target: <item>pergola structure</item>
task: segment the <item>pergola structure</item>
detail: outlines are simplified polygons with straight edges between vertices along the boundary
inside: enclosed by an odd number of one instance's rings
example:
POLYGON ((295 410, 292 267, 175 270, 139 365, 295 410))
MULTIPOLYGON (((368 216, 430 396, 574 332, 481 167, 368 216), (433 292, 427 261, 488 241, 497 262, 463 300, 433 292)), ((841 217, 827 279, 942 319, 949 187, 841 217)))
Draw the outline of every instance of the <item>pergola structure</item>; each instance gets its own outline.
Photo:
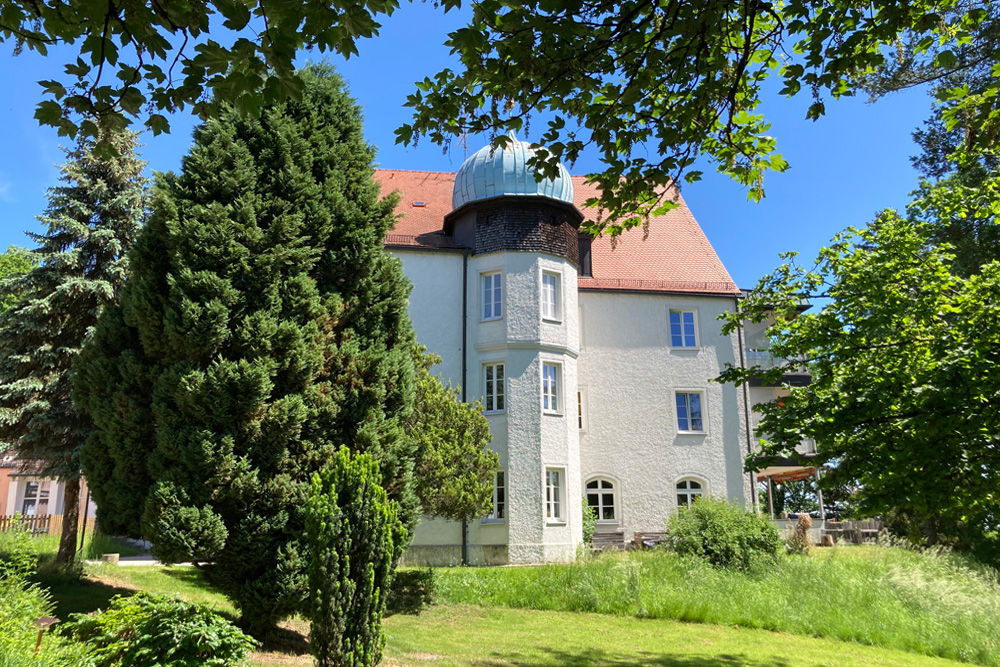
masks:
MULTIPOLYGON (((821 522, 825 522, 825 511, 822 493, 819 487, 820 475, 819 468, 804 462, 799 458, 795 459, 782 457, 778 457, 772 460, 771 464, 755 473, 756 482, 767 481, 769 515, 771 519, 775 519, 773 504, 773 483, 801 480, 811 478, 815 478, 817 482, 816 490, 818 501, 821 522)), ((806 454, 799 457, 810 457, 806 454)))

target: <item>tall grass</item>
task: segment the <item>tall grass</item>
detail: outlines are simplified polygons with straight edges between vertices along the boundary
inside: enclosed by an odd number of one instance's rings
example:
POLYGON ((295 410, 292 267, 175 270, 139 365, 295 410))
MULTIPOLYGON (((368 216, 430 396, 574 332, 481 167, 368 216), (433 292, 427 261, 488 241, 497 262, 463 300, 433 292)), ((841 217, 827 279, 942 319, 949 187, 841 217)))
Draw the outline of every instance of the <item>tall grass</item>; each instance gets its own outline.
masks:
MULTIPOLYGON (((131 556, 141 554, 141 550, 132 544, 117 538, 105 535, 97 531, 88 530, 84 540, 82 555, 84 559, 99 559, 104 553, 118 553, 122 556, 131 556)), ((58 551, 60 535, 46 535, 39 537, 32 537, 28 543, 31 551, 46 560, 53 558, 58 551)), ((3 554, 16 533, 12 531, 0 532, 0 554, 3 554)))
POLYGON ((437 571, 436 592, 443 601, 524 608, 591 612, 754 627, 806 635, 822 636, 1000 667, 1000 585, 995 571, 978 567, 943 551, 920 552, 898 547, 870 547, 822 550, 811 556, 786 557, 766 573, 746 574, 715 568, 702 561, 661 551, 607 556, 574 564, 516 568, 449 569, 437 571))

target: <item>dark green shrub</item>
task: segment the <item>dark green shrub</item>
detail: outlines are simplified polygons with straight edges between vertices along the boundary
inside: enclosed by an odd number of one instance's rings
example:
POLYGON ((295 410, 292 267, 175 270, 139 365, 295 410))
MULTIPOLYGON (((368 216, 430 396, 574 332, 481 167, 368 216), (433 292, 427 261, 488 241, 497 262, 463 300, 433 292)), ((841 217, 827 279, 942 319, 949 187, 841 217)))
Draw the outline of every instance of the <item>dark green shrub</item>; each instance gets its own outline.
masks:
POLYGON ((431 568, 417 569, 396 570, 393 575, 391 585, 386 602, 385 616, 390 616, 396 614, 419 614, 423 608, 433 603, 435 595, 435 575, 431 568))
POLYGON ((223 618, 202 605, 192 604, 162 595, 141 592, 129 597, 115 596, 109 608, 93 615, 75 614, 62 626, 61 631, 90 646, 97 667, 226 667, 242 663, 248 651, 255 646, 255 641, 223 618))
POLYGON ((399 519, 397 503, 388 500, 377 464, 369 454, 352 455, 346 447, 342 447, 328 466, 313 477, 305 518, 306 533, 311 556, 309 569, 311 630, 310 642, 318 667, 372 667, 380 661, 385 639, 381 624, 394 566, 406 540, 406 532, 399 519))
POLYGON ((776 526, 770 521, 744 507, 724 500, 711 498, 700 498, 689 507, 682 508, 667 521, 668 547, 679 554, 696 556, 705 559, 716 566, 745 571, 775 563, 782 548, 782 541, 776 526))

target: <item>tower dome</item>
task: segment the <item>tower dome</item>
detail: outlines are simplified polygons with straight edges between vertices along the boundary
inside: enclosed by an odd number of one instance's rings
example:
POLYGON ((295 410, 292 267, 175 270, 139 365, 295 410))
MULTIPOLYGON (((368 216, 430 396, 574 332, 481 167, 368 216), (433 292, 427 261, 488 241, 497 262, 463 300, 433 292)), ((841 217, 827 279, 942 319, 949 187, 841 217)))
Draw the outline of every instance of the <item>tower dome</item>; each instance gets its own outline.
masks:
POLYGON ((470 202, 502 196, 538 196, 547 197, 570 204, 574 204, 574 189, 568 170, 560 163, 557 178, 536 181, 534 168, 527 166, 526 162, 535 154, 528 143, 519 141, 511 134, 512 142, 502 149, 485 146, 465 161, 456 175, 452 201, 453 211, 470 202))

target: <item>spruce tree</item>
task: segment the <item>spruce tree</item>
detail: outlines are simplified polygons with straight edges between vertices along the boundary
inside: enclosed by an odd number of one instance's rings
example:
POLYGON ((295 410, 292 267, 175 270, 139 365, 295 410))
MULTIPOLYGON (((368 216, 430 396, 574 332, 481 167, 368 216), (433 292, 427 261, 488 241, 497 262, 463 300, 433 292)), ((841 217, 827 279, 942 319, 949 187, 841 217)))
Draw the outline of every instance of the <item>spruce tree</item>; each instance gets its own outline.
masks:
POLYGON ((259 119, 249 119, 230 107, 198 128, 179 174, 160 175, 154 187, 151 215, 131 257, 133 273, 118 308, 107 309, 78 367, 76 395, 98 426, 85 448, 83 463, 95 495, 101 525, 152 540, 156 556, 168 562, 192 560, 204 563, 208 578, 240 608, 244 627, 259 635, 283 617, 304 610, 308 595, 304 515, 311 477, 328 463, 341 445, 370 454, 379 464, 389 497, 398 503, 404 523, 412 525, 419 510, 412 484, 413 444, 402 429, 413 405, 413 331, 407 315, 409 286, 398 262, 384 251, 383 238, 393 221, 394 199, 381 199, 372 178, 374 151, 363 139, 360 111, 329 67, 317 66, 300 72, 305 84, 300 99, 266 107, 259 119))
POLYGON ((146 181, 143 175, 144 163, 136 157, 137 137, 132 133, 106 135, 105 139, 118 155, 95 157, 92 143, 83 143, 68 152, 58 186, 49 190, 47 212, 38 218, 46 231, 27 234, 39 245, 28 253, 34 269, 0 282, 2 296, 15 299, 14 305, 0 315, 0 440, 16 447, 19 457, 34 462, 42 475, 59 477, 64 483, 64 510, 58 562, 71 563, 76 550, 80 481, 80 451, 93 426, 89 417, 72 404, 72 365, 91 333, 103 308, 114 302, 127 274, 126 252, 134 242, 144 216, 146 181))

